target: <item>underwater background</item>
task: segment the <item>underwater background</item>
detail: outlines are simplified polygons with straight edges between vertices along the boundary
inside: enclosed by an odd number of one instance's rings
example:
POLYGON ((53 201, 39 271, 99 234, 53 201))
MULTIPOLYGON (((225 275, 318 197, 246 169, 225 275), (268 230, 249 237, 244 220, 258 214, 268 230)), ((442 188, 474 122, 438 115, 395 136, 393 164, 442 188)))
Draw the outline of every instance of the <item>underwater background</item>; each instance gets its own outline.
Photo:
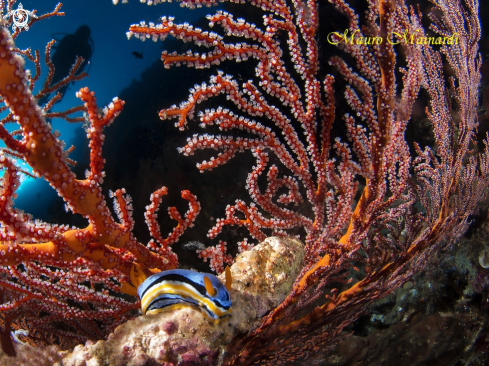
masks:
MULTIPOLYGON (((106 139, 103 149, 106 177, 103 187, 106 198, 109 190, 124 188, 133 199, 136 238, 145 244, 150 238, 143 215, 151 193, 163 185, 170 189, 161 207, 177 206, 184 213, 188 204, 180 196, 180 190, 188 189, 197 196, 203 208, 194 226, 172 248, 178 255, 183 268, 209 269, 195 253, 195 249, 212 244, 205 234, 217 217, 222 217, 227 204, 232 204, 238 198, 250 201, 244 183, 254 160, 250 153, 239 154, 232 162, 210 172, 200 173, 194 165, 203 158, 184 157, 177 150, 193 132, 174 129, 172 121, 160 121, 158 111, 184 100, 193 84, 208 80, 214 69, 197 70, 185 67, 165 69, 160 59, 162 49, 184 51, 186 46, 169 38, 163 42, 141 41, 135 38, 127 39, 126 32, 135 21, 156 22, 162 16, 175 16, 176 22, 187 22, 205 28, 206 16, 219 8, 183 9, 176 3, 148 7, 135 0, 115 6, 108 0, 66 0, 63 4, 64 17, 53 17, 35 24, 30 30, 22 32, 16 40, 17 47, 44 50, 46 43, 53 38, 60 40, 85 24, 90 28, 94 51, 84 70, 90 76, 72 84, 62 99, 52 110, 61 111, 80 104, 74 93, 84 85, 95 92, 99 106, 107 105, 115 95, 126 102, 123 112, 105 131, 106 139)), ((420 331, 424 347, 402 345, 413 353, 434 354, 444 347, 448 351, 434 365, 444 365, 461 355, 476 349, 487 354, 487 330, 481 323, 487 323, 489 284, 489 270, 479 268, 478 259, 480 247, 489 245, 488 207, 482 207, 473 217, 473 224, 461 243, 443 257, 436 259, 430 267, 412 282, 374 306, 374 311, 345 330, 356 334, 333 354, 325 365, 354 365, 366 347, 376 347, 386 360, 396 360, 396 343, 385 348, 385 342, 394 337, 400 343, 413 337, 398 337, 400 333, 417 332, 416 328, 391 327, 407 317, 424 326, 429 323, 434 332, 420 331), (459 314, 466 327, 452 317, 444 316, 448 312, 459 314), (469 350, 463 341, 476 336, 469 350), (439 346, 426 341, 437 337, 439 346)), ((44 221, 79 226, 87 225, 80 215, 66 214, 63 201, 45 180, 25 177, 14 205, 44 221)), ((60 133, 67 146, 73 145, 77 148, 69 156, 78 163, 73 171, 81 178, 89 163, 88 141, 83 125, 54 119, 50 122, 60 133)), ((489 66, 486 60, 489 53, 489 43, 485 26, 489 17, 489 3, 481 2, 481 16, 483 31, 481 50, 484 62, 482 69, 481 101, 489 78, 489 66)), ((222 63, 219 68, 234 75, 241 82, 255 72, 253 63, 222 63)), ((57 2, 48 0, 23 0, 23 8, 42 14, 52 10, 57 2)), ((227 228, 220 238, 230 243, 243 236, 247 230, 227 228)), ((175 225, 162 209, 160 224, 162 234, 169 232, 175 225)), ((487 130, 486 109, 481 108, 480 131, 487 130)), ((43 79, 47 73, 46 65, 41 61, 43 79)), ((369 365, 385 364, 373 359, 369 365)), ((238 250, 234 247, 230 249, 234 256, 238 250)))

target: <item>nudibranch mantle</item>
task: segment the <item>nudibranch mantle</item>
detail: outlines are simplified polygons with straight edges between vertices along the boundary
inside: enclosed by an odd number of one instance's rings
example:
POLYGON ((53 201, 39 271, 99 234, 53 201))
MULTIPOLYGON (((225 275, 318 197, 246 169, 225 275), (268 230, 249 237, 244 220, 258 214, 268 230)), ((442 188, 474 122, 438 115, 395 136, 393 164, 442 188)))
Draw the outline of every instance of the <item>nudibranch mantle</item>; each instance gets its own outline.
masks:
POLYGON ((141 301, 141 310, 144 315, 149 314, 153 314, 172 309, 191 306, 199 308, 205 317, 211 320, 217 320, 231 312, 231 300, 230 295, 226 287, 230 288, 230 284, 225 286, 216 276, 208 273, 201 273, 189 270, 177 269, 159 272, 149 277, 141 283, 137 290, 138 295, 141 301))

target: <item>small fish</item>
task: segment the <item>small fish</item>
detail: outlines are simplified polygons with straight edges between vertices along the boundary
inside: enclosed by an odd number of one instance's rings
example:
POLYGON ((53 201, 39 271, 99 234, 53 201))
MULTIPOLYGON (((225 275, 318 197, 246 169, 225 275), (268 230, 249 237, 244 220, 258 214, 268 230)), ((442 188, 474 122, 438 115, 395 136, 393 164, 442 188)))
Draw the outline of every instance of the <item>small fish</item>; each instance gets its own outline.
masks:
POLYGON ((181 245, 181 248, 185 250, 194 250, 192 251, 198 250, 202 250, 206 249, 206 246, 202 243, 198 241, 190 241, 186 243, 181 245))
POLYGON ((217 277, 211 274, 195 272, 195 271, 179 269, 163 271, 155 274, 147 278, 138 287, 137 292, 141 302, 141 310, 143 315, 159 313, 165 311, 189 306, 198 308, 207 319, 216 322, 231 312, 231 300, 229 292, 232 280, 229 266, 226 269, 226 283, 224 286, 217 277))
POLYGON ((136 52, 138 51, 133 51, 131 54, 137 59, 143 59, 143 51, 140 52, 142 53, 136 52))

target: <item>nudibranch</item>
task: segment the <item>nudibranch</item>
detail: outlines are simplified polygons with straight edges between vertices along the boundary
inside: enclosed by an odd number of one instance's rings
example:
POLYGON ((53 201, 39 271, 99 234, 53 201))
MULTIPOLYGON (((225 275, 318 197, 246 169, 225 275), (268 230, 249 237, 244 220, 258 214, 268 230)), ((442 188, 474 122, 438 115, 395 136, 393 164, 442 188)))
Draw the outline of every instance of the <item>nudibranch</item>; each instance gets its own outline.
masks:
POLYGON ((169 310, 191 306, 199 309, 206 318, 213 321, 217 321, 231 312, 231 300, 229 292, 232 283, 229 267, 226 267, 226 282, 225 286, 215 275, 180 269, 163 271, 150 276, 141 283, 136 290, 141 302, 141 310, 143 315, 150 314, 154 314, 169 310))

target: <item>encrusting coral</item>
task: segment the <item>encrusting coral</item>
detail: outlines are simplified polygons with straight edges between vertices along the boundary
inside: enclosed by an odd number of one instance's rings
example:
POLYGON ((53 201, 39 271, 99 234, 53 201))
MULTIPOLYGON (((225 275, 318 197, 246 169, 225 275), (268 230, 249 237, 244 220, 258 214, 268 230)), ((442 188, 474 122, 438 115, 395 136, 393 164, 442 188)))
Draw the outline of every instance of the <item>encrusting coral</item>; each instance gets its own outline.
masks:
MULTIPOLYGON (((91 342, 76 347, 71 351, 62 351, 54 345, 42 350, 28 345, 16 344, 17 357, 7 357, 0 349, 0 366, 36 365, 75 366, 97 366, 101 365, 120 366, 139 366, 146 365, 183 366, 212 365, 224 355, 226 346, 235 335, 247 332, 255 328, 262 316, 285 299, 299 273, 304 257, 304 246, 300 241, 290 238, 270 237, 251 249, 240 254, 231 268, 233 283, 231 292, 232 306, 232 314, 215 324, 205 319, 199 310, 188 307, 158 314, 138 317, 120 326, 105 340, 101 340, 95 343, 91 342)), ((224 282, 224 273, 219 278, 224 282)))

